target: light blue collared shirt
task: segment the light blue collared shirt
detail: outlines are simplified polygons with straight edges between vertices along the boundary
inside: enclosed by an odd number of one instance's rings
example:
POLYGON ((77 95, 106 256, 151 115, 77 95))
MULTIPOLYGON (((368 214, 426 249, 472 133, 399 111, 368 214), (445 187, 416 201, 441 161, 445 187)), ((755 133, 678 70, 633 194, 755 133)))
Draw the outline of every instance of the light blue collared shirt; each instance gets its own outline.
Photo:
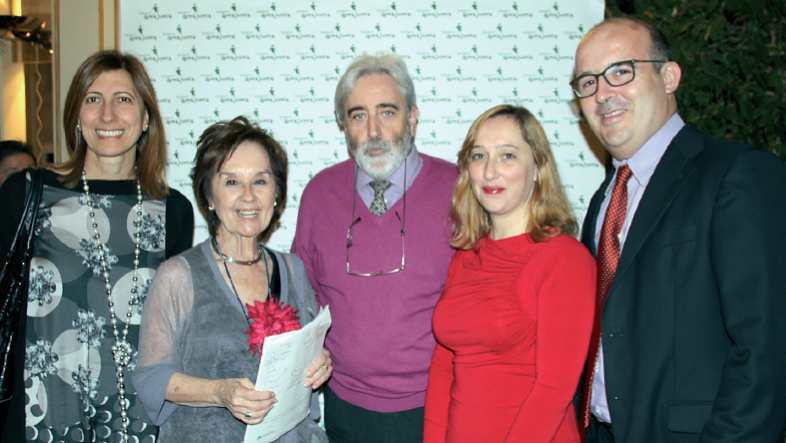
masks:
MULTIPOLYGON (((392 207, 403 195, 406 189, 410 187, 421 170, 423 163, 422 159, 418 154, 415 144, 413 142, 410 152, 404 161, 393 173, 388 179, 392 185, 385 191, 384 196, 385 201, 388 208, 392 207)), ((365 172, 357 167, 356 182, 356 188, 360 196, 366 207, 370 207, 374 199, 374 190, 370 183, 375 180, 365 172)))
MULTIPOLYGON (((616 170, 623 164, 627 164, 632 172, 632 176, 627 185, 628 194, 626 215, 619 236, 621 254, 624 247, 625 240, 636 211, 648 184, 660 160, 673 139, 685 124, 679 115, 675 113, 632 157, 624 161, 612 160, 615 170, 615 174, 605 192, 598 216, 594 238, 596 250, 599 242, 604 218, 610 201, 614 183, 616 179, 616 170)), ((595 373, 592 386, 591 409, 592 414, 601 422, 612 423, 606 394, 605 383, 603 349, 601 340, 599 356, 595 366, 595 373)))

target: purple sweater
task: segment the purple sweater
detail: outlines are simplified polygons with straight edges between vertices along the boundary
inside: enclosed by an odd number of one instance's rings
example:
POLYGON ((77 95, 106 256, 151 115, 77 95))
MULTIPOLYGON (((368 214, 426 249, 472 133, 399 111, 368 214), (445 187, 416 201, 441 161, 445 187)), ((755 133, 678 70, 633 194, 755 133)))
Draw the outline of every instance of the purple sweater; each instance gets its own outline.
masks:
MULTIPOLYGON (((348 276, 346 269, 347 237, 355 191, 354 161, 350 159, 321 171, 306 186, 301 199, 296 233, 292 249, 303 261, 320 306, 330 305, 333 323, 326 340, 326 348, 330 351, 335 371, 328 385, 343 400, 366 409, 381 412, 396 412, 424 406, 429 366, 435 343, 431 328, 432 313, 446 280, 448 267, 454 251, 449 245, 450 232, 449 211, 452 190, 457 177, 456 165, 420 153, 424 166, 406 193, 405 237, 406 259, 405 269, 399 273, 375 277, 348 276)), ((354 226, 350 262, 353 272, 389 271, 400 266, 402 250, 400 226, 396 213, 403 217, 404 198, 400 199, 381 217, 373 216, 358 195, 355 217, 362 220, 354 226)))

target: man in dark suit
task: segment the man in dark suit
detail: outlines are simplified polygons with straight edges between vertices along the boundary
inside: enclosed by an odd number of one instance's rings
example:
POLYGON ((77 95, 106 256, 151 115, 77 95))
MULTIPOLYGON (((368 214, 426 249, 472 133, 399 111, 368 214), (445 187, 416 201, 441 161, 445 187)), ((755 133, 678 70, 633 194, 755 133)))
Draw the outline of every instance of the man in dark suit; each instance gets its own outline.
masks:
POLYGON ((612 156, 614 169, 593 197, 583 226, 582 241, 598 257, 599 277, 597 333, 584 380, 580 429, 587 429, 587 442, 647 443, 720 442, 782 443, 786 421, 786 206, 786 167, 774 154, 745 145, 712 139, 679 117, 675 95, 682 74, 662 33, 648 23, 627 19, 609 19, 585 35, 577 50, 572 86, 592 130, 612 156))

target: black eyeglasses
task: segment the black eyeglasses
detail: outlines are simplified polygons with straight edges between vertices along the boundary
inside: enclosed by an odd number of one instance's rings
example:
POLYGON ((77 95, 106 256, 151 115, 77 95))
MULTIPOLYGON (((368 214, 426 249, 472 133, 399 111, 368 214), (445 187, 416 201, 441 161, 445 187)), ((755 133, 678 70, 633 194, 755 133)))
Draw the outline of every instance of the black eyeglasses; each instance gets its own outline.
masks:
MULTIPOLYGON (((373 277, 387 275, 397 273, 405 269, 405 230, 406 208, 406 189, 402 195, 403 203, 403 218, 397 211, 395 214, 400 224, 400 231, 402 246, 401 266, 394 269, 386 271, 382 270, 375 272, 368 272, 364 273, 352 271, 350 264, 350 249, 354 246, 353 237, 353 228, 363 219, 359 216, 355 219, 356 199, 357 193, 354 188, 355 181, 353 184, 353 198, 352 221, 348 228, 347 233, 346 258, 347 274, 360 277, 373 277)), ((405 159, 404 178, 404 183, 406 183, 406 176, 407 168, 405 159)), ((356 165, 355 175, 357 181, 357 167, 356 165)))
POLYGON ((621 86, 632 82, 635 78, 635 63, 666 63, 666 60, 648 60, 632 59, 615 63, 608 67, 602 72, 598 74, 585 74, 569 82, 575 95, 581 99, 593 96, 597 93, 598 89, 599 78, 603 76, 609 85, 615 87, 621 86))

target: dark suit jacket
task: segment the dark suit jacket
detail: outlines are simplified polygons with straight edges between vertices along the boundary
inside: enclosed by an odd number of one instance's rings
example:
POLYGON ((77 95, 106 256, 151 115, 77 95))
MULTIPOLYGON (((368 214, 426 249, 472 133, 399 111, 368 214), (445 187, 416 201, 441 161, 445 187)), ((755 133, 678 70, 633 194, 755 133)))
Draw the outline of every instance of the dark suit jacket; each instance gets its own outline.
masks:
MULTIPOLYGON (((786 423, 786 167, 774 154, 751 147, 708 138, 691 125, 686 125, 671 143, 654 172, 633 218, 601 319, 607 395, 616 443, 717 442, 783 443, 783 430, 786 423)), ((583 229, 582 242, 597 256, 593 239, 603 193, 611 179, 609 175, 591 201, 583 229)))

